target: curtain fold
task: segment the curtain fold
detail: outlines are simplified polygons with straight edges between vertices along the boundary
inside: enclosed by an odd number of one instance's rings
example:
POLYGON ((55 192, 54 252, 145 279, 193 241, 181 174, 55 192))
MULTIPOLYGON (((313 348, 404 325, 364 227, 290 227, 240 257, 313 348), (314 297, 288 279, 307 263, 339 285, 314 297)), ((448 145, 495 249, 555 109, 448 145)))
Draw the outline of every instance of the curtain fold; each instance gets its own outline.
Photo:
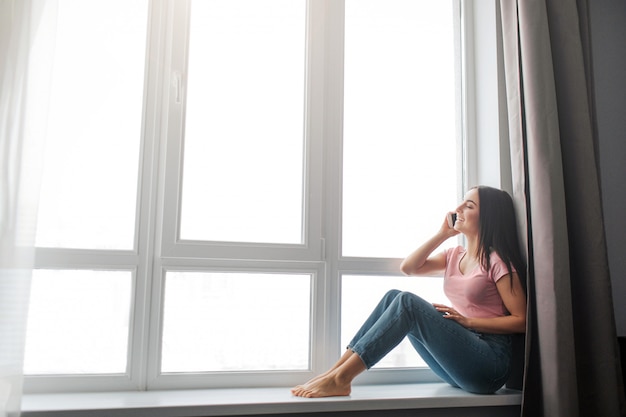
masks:
MULTIPOLYGON (((19 417, 23 380, 23 366, 30 284, 34 255, 34 245, 43 145, 43 138, 37 131, 45 121, 47 103, 43 100, 28 100, 35 86, 31 81, 37 78, 31 64, 36 31, 45 1, 0 0, 0 255, 0 417, 19 417)), ((41 68, 44 78, 48 68, 41 68)))
POLYGON ((587 4, 586 0, 500 0, 513 178, 513 192, 522 220, 526 220, 529 267, 529 324, 527 333, 526 362, 522 415, 535 417, 618 416, 624 414, 624 400, 618 366, 619 362, 600 194, 600 186, 596 154, 597 140, 595 121, 587 4))

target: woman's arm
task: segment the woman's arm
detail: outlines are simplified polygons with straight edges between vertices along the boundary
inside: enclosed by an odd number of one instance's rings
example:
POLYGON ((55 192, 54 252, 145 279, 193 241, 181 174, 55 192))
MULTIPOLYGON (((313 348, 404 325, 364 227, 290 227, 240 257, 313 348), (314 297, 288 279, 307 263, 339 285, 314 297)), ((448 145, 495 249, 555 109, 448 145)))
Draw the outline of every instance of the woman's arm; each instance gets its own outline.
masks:
POLYGON ((442 253, 432 256, 430 254, 449 238, 459 234, 459 232, 449 227, 446 219, 437 233, 421 246, 404 259, 400 267, 401 271, 406 275, 434 275, 442 273, 445 269, 445 255, 442 253))
POLYGON ((442 313, 446 313, 445 318, 455 320, 465 327, 484 333, 509 334, 516 333, 525 333, 526 329, 526 296, 517 273, 513 273, 513 277, 512 281, 513 287, 511 290, 511 282, 510 275, 503 276, 496 284, 499 293, 509 314, 511 315, 493 318, 468 318, 461 315, 450 307, 439 304, 434 304, 435 308, 442 313))

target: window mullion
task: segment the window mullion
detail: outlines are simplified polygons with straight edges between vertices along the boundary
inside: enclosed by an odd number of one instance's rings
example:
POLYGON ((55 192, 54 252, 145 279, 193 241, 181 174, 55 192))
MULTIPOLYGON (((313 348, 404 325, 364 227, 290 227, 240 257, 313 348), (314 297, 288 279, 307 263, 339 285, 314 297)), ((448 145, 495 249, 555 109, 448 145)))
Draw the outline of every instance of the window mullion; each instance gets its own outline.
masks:
POLYGON ((150 330, 154 325, 155 316, 150 313, 151 306, 156 302, 151 298, 153 285, 159 286, 159 280, 155 278, 155 254, 160 251, 160 239, 159 217, 162 213, 158 203, 163 176, 159 173, 161 144, 164 136, 161 128, 164 97, 168 97, 165 90, 159 87, 166 83, 167 75, 164 66, 168 30, 168 3, 164 0, 150 2, 146 63, 146 74, 144 100, 144 120, 142 132, 142 153, 139 190, 137 247, 138 257, 138 267, 136 273, 134 293, 134 305, 131 326, 131 343, 129 355, 129 363, 130 379, 138 389, 146 389, 149 370, 153 365, 150 361, 154 345, 150 341, 150 330))
POLYGON ((345 4, 343 0, 329 0, 324 3, 324 35, 323 39, 325 75, 323 91, 324 97, 324 184, 324 226, 326 273, 326 289, 325 293, 327 314, 326 313, 327 342, 325 346, 323 369, 331 366, 340 354, 340 304, 341 292, 339 262, 341 255, 341 235, 342 189, 342 166, 343 148, 342 144, 343 128, 343 75, 344 53, 344 12, 345 4))

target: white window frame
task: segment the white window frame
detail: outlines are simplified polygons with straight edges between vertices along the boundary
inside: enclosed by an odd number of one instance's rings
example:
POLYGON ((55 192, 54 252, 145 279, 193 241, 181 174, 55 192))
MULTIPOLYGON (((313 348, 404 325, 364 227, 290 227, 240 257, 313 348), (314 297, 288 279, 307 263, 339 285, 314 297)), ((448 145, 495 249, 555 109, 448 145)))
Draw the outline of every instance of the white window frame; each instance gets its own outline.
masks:
MULTIPOLYGON (((27 376, 24 384, 28 392, 130 390, 251 386, 291 386, 327 369, 339 355, 341 274, 398 275, 400 259, 341 257, 341 183, 331 178, 341 178, 342 151, 343 59, 343 0, 309 0, 307 18, 307 60, 308 87, 306 124, 305 199, 303 244, 295 245, 184 241, 178 238, 179 199, 165 198, 172 195, 180 196, 180 173, 182 165, 182 124, 184 109, 186 49, 178 47, 187 37, 183 22, 188 21, 189 1, 152 0, 150 5, 137 211, 134 249, 129 251, 106 251, 40 248, 36 250, 35 267, 45 269, 117 269, 133 271, 133 297, 127 371, 121 375, 27 376), (165 272, 170 270, 310 273, 312 277, 311 369, 306 371, 217 373, 174 375, 159 374, 162 301, 165 272)), ((481 183, 506 188, 511 184, 507 171, 506 125, 502 119, 506 111, 499 60, 501 52, 500 44, 492 50, 498 12, 496 1, 454 0, 457 12, 458 52, 462 52, 462 69, 457 75, 463 86, 459 106, 464 122, 458 126, 460 143, 456 161, 466 167, 458 191, 460 197, 468 185, 481 183), (482 172, 478 167, 493 167, 482 172)), ((436 380, 429 369, 382 369, 369 371, 359 378, 359 383, 398 383, 436 380)))

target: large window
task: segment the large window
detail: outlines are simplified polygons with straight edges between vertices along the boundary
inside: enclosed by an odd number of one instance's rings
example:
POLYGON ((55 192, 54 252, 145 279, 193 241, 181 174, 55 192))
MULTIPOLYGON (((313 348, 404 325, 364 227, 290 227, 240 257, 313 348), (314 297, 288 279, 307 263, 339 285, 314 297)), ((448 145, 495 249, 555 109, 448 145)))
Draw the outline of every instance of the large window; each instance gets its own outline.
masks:
POLYGON ((433 230, 433 221, 455 205, 460 169, 455 162, 458 145, 457 126, 454 39, 454 6, 452 1, 393 0, 388 2, 373 0, 346 0, 345 15, 343 122, 343 166, 342 254, 346 256, 403 258, 417 241, 433 230))
MULTIPOLYGON (((447 211, 456 206, 463 184, 462 147, 461 12, 458 0, 206 0, 172 1, 129 0, 92 3, 80 0, 62 0, 44 17, 56 23, 45 168, 37 236, 37 255, 30 311, 25 372, 29 389, 111 389, 294 385, 331 366, 381 295, 391 287, 413 291, 435 302, 444 301, 440 278, 402 277, 398 269, 400 260, 437 230, 447 211)), ((427 381, 431 374, 411 347, 405 342, 365 377, 393 382, 407 376, 427 381)))
POLYGON ((107 2, 86 2, 78 0, 60 0, 57 7, 50 5, 44 18, 55 22, 53 33, 40 35, 54 37, 49 96, 40 99, 49 99, 49 115, 46 128, 46 151, 36 239, 36 245, 43 247, 109 250, 132 250, 135 245, 135 230, 139 156, 141 137, 148 0, 127 2, 123 0, 107 2))
POLYGON ((304 137, 306 0, 245 1, 241 0, 192 1, 189 27, 184 132, 183 180, 180 223, 180 238, 187 240, 302 244, 303 163, 304 137))
MULTIPOLYGON (((36 237, 37 252, 36 269, 33 274, 25 362, 25 374, 51 377, 61 375, 73 378, 89 375, 125 375, 129 373, 135 333, 143 301, 139 293, 145 279, 146 268, 138 260, 138 229, 144 211, 139 212, 143 185, 140 181, 141 154, 145 101, 146 48, 149 4, 147 0, 92 2, 77 0, 62 0, 47 3, 41 21, 38 43, 46 42, 44 65, 49 65, 48 84, 36 104, 47 103, 48 115, 45 127, 45 152, 36 237)), ((47 378, 39 378, 41 383, 49 385, 47 378)))

